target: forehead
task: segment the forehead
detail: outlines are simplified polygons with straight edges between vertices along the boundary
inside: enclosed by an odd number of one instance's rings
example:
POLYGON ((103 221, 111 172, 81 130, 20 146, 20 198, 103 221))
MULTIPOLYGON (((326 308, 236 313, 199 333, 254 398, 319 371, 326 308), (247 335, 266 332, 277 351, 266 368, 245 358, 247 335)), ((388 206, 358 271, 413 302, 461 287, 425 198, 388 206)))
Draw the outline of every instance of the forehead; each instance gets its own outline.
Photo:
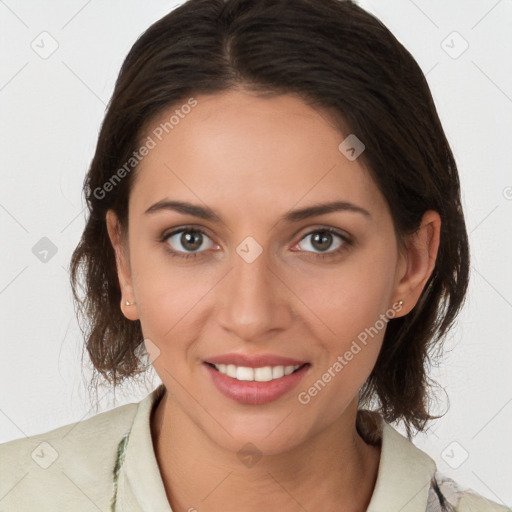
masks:
POLYGON ((163 197, 210 201, 227 210, 230 205, 240 208, 252 206, 269 211, 287 210, 299 202, 306 204, 319 201, 344 200, 357 203, 375 211, 386 206, 377 187, 359 160, 350 161, 339 151, 339 146, 348 134, 342 133, 327 113, 313 108, 294 95, 284 95, 266 98, 238 90, 214 95, 200 95, 194 98, 197 103, 193 108, 180 110, 180 106, 173 106, 150 123, 141 140, 151 137, 154 146, 139 164, 130 202, 137 209, 146 208, 163 197))

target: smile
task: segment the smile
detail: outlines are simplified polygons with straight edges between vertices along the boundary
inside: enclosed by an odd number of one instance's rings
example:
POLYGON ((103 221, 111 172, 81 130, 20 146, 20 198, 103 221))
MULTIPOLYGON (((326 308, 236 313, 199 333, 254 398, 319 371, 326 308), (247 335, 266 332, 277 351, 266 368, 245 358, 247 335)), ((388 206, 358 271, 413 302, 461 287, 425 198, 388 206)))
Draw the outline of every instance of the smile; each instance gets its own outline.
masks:
POLYGON ((217 364, 209 363, 219 372, 222 374, 239 381, 246 381, 267 382, 287 376, 293 373, 305 365, 289 365, 285 366, 281 365, 275 366, 266 366, 253 368, 251 367, 237 366, 233 364, 217 364))
POLYGON ((264 356, 257 358, 253 358, 237 355, 217 357, 217 361, 203 361, 203 367, 208 375, 212 384, 225 397, 240 404, 253 405, 261 405, 270 403, 288 395, 311 369, 312 364, 282 357, 270 357, 264 356))

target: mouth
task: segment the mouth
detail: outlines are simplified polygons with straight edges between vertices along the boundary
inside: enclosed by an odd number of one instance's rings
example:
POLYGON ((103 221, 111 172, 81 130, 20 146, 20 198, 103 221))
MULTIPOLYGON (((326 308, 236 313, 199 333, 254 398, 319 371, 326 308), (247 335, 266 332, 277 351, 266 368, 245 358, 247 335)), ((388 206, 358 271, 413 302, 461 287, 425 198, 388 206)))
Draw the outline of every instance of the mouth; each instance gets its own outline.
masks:
POLYGON ((215 388, 224 396, 240 404, 257 405, 267 404, 287 395, 302 379, 308 373, 311 363, 280 357, 256 357, 252 358, 234 354, 217 358, 211 358, 207 361, 203 361, 203 366, 215 388))
POLYGON ((295 365, 286 365, 266 366, 258 367, 238 366, 234 364, 217 364, 206 362, 207 366, 208 365, 218 372, 231 378, 240 381, 268 382, 279 379, 297 372, 310 364, 306 363, 295 365))

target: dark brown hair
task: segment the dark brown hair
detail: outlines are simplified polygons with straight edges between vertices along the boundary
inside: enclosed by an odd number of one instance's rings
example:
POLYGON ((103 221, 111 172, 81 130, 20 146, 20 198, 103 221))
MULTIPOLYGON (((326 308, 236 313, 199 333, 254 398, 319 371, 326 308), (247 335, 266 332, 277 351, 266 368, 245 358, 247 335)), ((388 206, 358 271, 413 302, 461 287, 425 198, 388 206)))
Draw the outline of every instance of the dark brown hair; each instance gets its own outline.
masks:
POLYGON ((140 322, 127 321, 120 309, 121 297, 114 252, 107 233, 105 216, 108 209, 114 209, 126 230, 128 201, 137 166, 106 191, 105 184, 131 159, 150 121, 167 109, 199 94, 211 94, 239 88, 264 94, 296 94, 310 104, 331 113, 366 145, 362 159, 389 205, 399 242, 417 229, 425 211, 431 209, 440 213, 442 223, 440 244, 435 268, 416 306, 409 314, 389 321, 377 363, 360 393, 360 405, 376 404, 387 422, 403 420, 410 438, 411 426, 422 431, 427 421, 436 417, 429 414, 431 380, 427 374, 435 350, 439 348, 463 303, 468 284, 469 264, 468 240, 460 199, 460 188, 456 164, 439 119, 426 79, 413 57, 379 20, 349 0, 189 0, 152 25, 136 42, 123 63, 99 136, 96 151, 83 187, 89 211, 86 227, 71 260, 71 283, 80 315, 85 321, 86 346, 96 373, 114 386, 144 371, 136 354, 143 340, 140 322))

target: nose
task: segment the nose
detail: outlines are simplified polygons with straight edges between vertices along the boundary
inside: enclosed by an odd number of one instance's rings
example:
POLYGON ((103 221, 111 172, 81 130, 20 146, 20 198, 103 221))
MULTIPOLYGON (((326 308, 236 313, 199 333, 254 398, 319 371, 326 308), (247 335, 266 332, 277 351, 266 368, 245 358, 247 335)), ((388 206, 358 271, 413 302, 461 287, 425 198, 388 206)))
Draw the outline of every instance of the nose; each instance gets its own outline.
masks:
POLYGON ((270 336, 274 336, 279 332, 290 328, 293 318, 290 302, 291 292, 278 274, 276 267, 269 259, 265 251, 253 261, 249 263, 235 252, 232 258, 232 268, 217 291, 220 304, 218 312, 220 326, 231 333, 239 339, 250 342, 265 340, 270 336))

